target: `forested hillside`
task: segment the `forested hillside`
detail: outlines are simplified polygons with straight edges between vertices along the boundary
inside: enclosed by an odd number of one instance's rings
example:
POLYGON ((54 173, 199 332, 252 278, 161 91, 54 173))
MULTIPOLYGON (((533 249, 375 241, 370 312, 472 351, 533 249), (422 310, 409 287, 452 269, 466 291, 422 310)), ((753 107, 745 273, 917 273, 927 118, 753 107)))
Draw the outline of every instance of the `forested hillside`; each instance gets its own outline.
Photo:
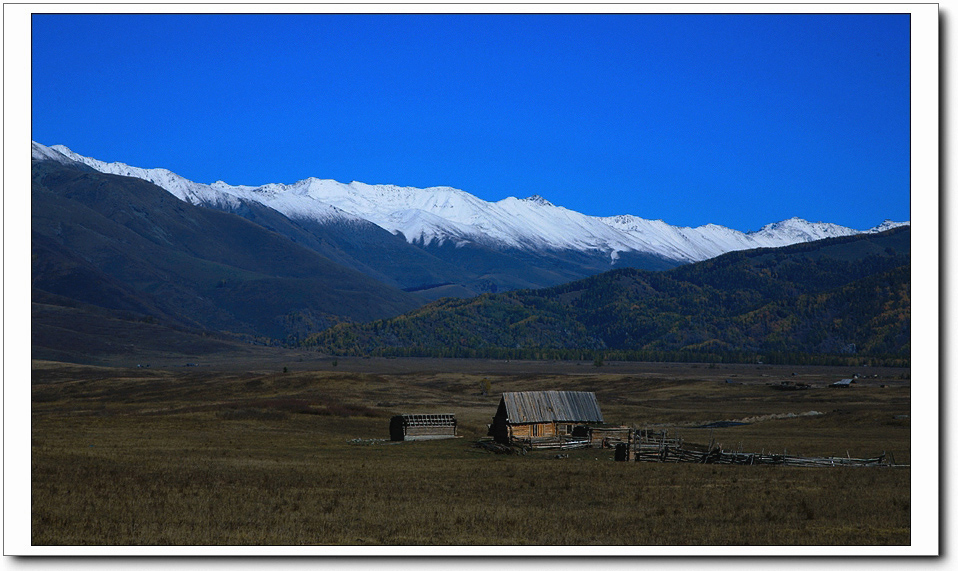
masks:
POLYGON ((775 362, 810 363, 880 360, 888 364, 906 364, 910 353, 910 229, 906 227, 879 234, 839 238, 781 248, 737 252, 663 272, 621 269, 557 287, 485 295, 469 300, 444 299, 395 318, 364 324, 342 324, 308 338, 307 344, 332 354, 348 354, 581 359, 586 358, 726 361, 764 360, 775 362))

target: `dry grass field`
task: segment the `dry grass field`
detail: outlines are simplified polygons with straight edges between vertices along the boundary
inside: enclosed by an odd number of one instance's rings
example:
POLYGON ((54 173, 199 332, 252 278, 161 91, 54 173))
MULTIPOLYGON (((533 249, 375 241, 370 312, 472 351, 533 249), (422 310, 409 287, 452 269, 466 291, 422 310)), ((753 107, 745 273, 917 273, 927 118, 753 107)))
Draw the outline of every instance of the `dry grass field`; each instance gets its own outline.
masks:
POLYGON ((155 363, 149 368, 93 367, 34 361, 32 384, 32 540, 34 545, 908 545, 910 541, 910 468, 815 468, 636 463, 615 462, 609 449, 574 450, 562 459, 553 450, 500 456, 473 446, 485 433, 503 391, 556 389, 594 391, 608 423, 667 429, 690 442, 707 443, 712 437, 726 449, 860 457, 889 453, 898 464, 910 464, 910 385, 906 370, 628 363, 541 363, 435 360, 320 359, 287 354, 286 360, 185 364, 155 363), (388 417, 405 412, 455 412, 461 439, 388 443, 388 417), (856 373, 869 374, 850 389, 828 389, 827 383, 856 373), (784 380, 810 383, 811 390, 778 392, 770 386, 784 380), (750 424, 713 430, 694 427, 726 419, 750 424), (484 380, 492 386, 488 397, 479 392, 484 380))

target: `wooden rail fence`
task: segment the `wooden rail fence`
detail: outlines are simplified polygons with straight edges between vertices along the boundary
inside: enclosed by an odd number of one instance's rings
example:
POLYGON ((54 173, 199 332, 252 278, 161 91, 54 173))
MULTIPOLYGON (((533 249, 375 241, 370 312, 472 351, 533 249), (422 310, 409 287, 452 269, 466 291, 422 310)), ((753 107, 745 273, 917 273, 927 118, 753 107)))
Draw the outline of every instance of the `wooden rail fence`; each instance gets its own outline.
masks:
POLYGON ((884 453, 877 457, 868 458, 836 457, 808 457, 792 456, 785 454, 735 452, 725 451, 711 443, 706 447, 685 443, 677 437, 669 437, 667 431, 632 430, 625 454, 617 453, 615 458, 639 462, 660 462, 741 465, 783 465, 800 467, 871 466, 891 466, 884 453))
POLYGON ((615 461, 715 464, 734 465, 776 465, 802 467, 873 466, 900 466, 889 460, 884 453, 879 456, 870 458, 836 457, 803 457, 786 454, 758 453, 724 450, 712 440, 707 446, 687 442, 665 430, 638 429, 634 427, 605 428, 596 439, 595 434, 586 437, 558 436, 530 439, 515 439, 509 444, 501 444, 491 441, 480 440, 475 446, 501 454, 524 454, 529 451, 539 449, 567 449, 597 447, 615 448, 615 461))

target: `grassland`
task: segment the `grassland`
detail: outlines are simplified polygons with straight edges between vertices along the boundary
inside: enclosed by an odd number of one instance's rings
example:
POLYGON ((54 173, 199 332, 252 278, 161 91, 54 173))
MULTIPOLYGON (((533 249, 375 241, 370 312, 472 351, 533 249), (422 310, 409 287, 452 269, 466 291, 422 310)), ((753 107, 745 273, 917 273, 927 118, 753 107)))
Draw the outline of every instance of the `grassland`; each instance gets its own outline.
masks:
POLYGON ((32 377, 32 539, 33 545, 906 545, 910 543, 910 470, 906 468, 811 468, 614 463, 611 450, 570 450, 566 459, 546 451, 519 456, 496 455, 473 446, 486 432, 502 391, 555 389, 595 391, 607 422, 668 429, 689 441, 705 443, 714 438, 726 448, 808 455, 874 456, 886 451, 901 465, 910 458, 910 386, 906 370, 837 368, 613 363, 609 364, 433 360, 319 359, 287 355, 283 361, 201 363, 197 366, 93 367, 34 361, 32 377), (461 437, 455 440, 388 443, 388 417, 400 412, 451 412, 457 415, 461 437), (828 383, 856 372, 870 375, 851 389, 825 389, 828 383), (813 385, 806 391, 777 391, 768 386, 786 379, 813 385), (693 427, 720 420, 748 421, 748 425, 712 430, 693 427), (489 396, 479 390, 487 379, 492 387, 489 396))

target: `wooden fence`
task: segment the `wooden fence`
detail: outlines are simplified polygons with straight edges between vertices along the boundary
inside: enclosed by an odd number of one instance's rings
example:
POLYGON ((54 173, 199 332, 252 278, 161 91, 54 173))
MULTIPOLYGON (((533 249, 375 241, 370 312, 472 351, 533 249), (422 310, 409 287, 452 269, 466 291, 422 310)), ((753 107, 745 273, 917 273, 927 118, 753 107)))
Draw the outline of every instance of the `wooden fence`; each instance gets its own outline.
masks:
POLYGON ((681 462, 710 464, 763 465, 783 465, 803 467, 866 466, 888 465, 885 454, 872 458, 832 457, 801 457, 782 454, 749 453, 739 452, 727 452, 717 448, 710 451, 691 450, 679 447, 656 447, 639 445, 631 456, 635 462, 681 462))
POLYGON ((871 458, 833 457, 802 457, 783 454, 736 452, 725 451, 711 443, 707 447, 698 445, 684 443, 680 438, 668 436, 668 431, 633 430, 626 454, 617 453, 616 458, 639 462, 660 462, 741 465, 777 465, 802 467, 869 466, 890 466, 885 454, 871 458))
POLYGON ((686 463, 737 465, 774 465, 804 467, 837 467, 898 466, 886 458, 886 454, 871 458, 835 457, 803 457, 786 454, 760 453, 726 451, 712 441, 707 445, 689 443, 665 430, 638 429, 634 427, 612 427, 592 431, 588 437, 557 436, 529 439, 514 439, 509 445, 480 441, 475 445, 497 453, 524 454, 529 450, 542 449, 565 449, 595 447, 606 447, 615 448, 615 461, 686 463))

